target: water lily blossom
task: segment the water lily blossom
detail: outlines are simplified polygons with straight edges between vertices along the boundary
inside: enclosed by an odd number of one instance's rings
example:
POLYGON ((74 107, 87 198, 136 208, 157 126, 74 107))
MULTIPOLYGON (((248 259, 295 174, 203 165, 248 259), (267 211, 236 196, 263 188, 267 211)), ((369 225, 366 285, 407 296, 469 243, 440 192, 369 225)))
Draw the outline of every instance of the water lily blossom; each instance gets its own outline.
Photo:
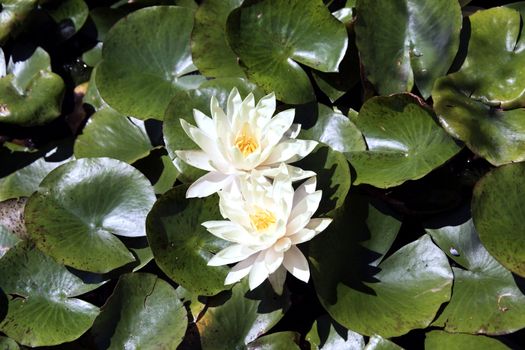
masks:
MULTIPOLYGON (((257 170, 264 176, 275 177, 276 170, 281 163, 291 163, 301 159, 310 153, 318 145, 316 141, 296 139, 300 129, 299 125, 293 124, 294 116, 294 109, 285 110, 273 116, 276 105, 274 93, 264 96, 255 106, 255 99, 251 92, 243 101, 236 87, 228 94, 226 114, 221 107, 216 98, 212 97, 210 104, 211 118, 197 110, 193 110, 196 127, 181 119, 181 125, 185 132, 198 146, 201 150, 182 150, 176 151, 176 155, 186 163, 190 165, 209 172, 192 184, 187 192, 187 197, 205 197, 223 189, 227 190, 233 185, 238 185, 239 179, 257 170)), ((313 172, 287 165, 292 180, 304 179, 314 175, 313 172)))
POLYGON ((202 223, 209 232, 218 237, 234 243, 216 254, 207 264, 211 266, 216 266, 237 263, 226 277, 225 284, 235 283, 249 274, 249 289, 255 289, 268 277, 275 290, 282 290, 287 270, 298 279, 307 282, 310 276, 308 262, 296 245, 308 241, 325 229, 332 220, 327 218, 311 218, 318 207, 322 196, 322 190, 316 190, 316 177, 310 177, 294 191, 286 166, 281 165, 279 174, 274 178, 273 183, 258 181, 245 181, 241 183, 240 193, 219 191, 221 216, 229 220, 209 221, 202 223))

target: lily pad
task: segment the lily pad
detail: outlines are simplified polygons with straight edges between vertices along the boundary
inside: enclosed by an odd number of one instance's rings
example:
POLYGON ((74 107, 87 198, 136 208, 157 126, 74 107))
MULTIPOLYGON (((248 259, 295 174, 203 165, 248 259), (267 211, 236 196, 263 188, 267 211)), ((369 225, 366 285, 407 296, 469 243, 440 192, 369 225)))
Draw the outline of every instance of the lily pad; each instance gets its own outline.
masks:
POLYGON ((228 266, 215 267, 207 266, 207 263, 215 253, 227 246, 227 242, 210 234, 201 224, 206 221, 221 219, 217 196, 195 199, 186 199, 185 195, 188 187, 183 185, 170 190, 158 199, 147 218, 147 229, 148 239, 157 264, 166 275, 191 292, 201 295, 213 295, 225 289, 224 280, 229 270, 228 266))
POLYGON ((92 330, 98 349, 123 349, 127 348, 140 349, 174 349, 182 342, 187 326, 187 318, 186 311, 182 303, 177 297, 175 290, 165 281, 152 274, 138 273, 121 275, 113 293, 102 308, 100 314, 95 321, 92 330))
POLYGON ((289 296, 286 292, 280 298, 274 293, 269 283, 264 283, 262 287, 249 292, 248 283, 244 281, 235 285, 230 292, 225 292, 221 295, 223 302, 216 306, 209 306, 204 315, 197 323, 203 350, 243 348, 273 327, 283 316, 289 305, 289 296))
POLYGON ((63 266, 58 264, 52 259, 35 248, 29 243, 22 242, 9 250, 0 261, 0 284, 3 290, 9 297, 9 303, 7 316, 0 324, 1 331, 21 344, 28 346, 46 346, 59 344, 77 339, 92 326, 94 320, 99 312, 98 307, 74 297, 99 286, 96 284, 89 288, 77 277, 72 274, 63 266))
POLYGON ((432 325, 444 328, 446 332, 455 332, 481 334, 506 334, 525 327, 525 296, 521 291, 511 273, 498 263, 487 251, 480 242, 472 220, 469 220, 458 226, 448 226, 437 229, 431 229, 427 230, 443 251, 447 252, 450 258, 460 265, 460 267, 453 267, 454 281, 451 300, 437 319, 432 325))
POLYGON ((153 6, 136 11, 116 23, 108 33, 103 46, 103 60, 97 68, 96 84, 102 97, 110 106, 123 114, 131 115, 141 119, 154 118, 162 120, 166 107, 177 91, 195 88, 205 79, 200 75, 186 75, 195 70, 191 57, 190 46, 190 35, 193 25, 194 12, 188 8, 173 6, 153 6))
POLYGON ((306 73, 299 64, 324 72, 338 72, 338 67, 344 56, 348 45, 348 39, 345 25, 332 16, 321 0, 292 0, 288 1, 270 0, 245 1, 242 6, 231 13, 227 21, 228 41, 233 50, 238 56, 248 78, 268 92, 275 92, 277 99, 290 104, 306 103, 315 99, 312 86, 306 73))
POLYGON ((27 60, 14 63, 10 62, 7 68, 7 75, 0 78, 0 122, 25 126, 30 126, 43 124, 52 120, 59 116, 61 112, 61 105, 65 87, 61 77, 51 71, 50 59, 48 54, 41 48, 37 48, 31 57, 27 60))
POLYGON ((352 121, 347 117, 342 114, 331 109, 323 104, 318 104, 318 117, 315 125, 307 130, 302 130, 301 134, 301 138, 315 140, 324 143, 334 150, 340 152, 365 151, 366 145, 362 134, 352 121))
POLYGON ((60 262, 82 270, 100 273, 104 273, 135 260, 133 256, 125 246, 115 235, 127 237, 145 236, 145 218, 155 200, 155 194, 148 180, 140 173, 128 164, 109 158, 86 158, 67 163, 53 170, 42 182, 38 191, 30 197, 25 209, 26 225, 31 236, 39 248, 60 262))
POLYGON ((522 204, 525 193, 525 163, 510 164, 493 170, 484 176, 476 185, 472 201, 472 213, 475 226, 481 241, 492 256, 508 269, 525 278, 525 228, 523 224, 525 219, 525 209, 522 204))
POLYGON ((455 350, 477 350, 481 349, 502 350, 510 349, 498 340, 480 335, 459 334, 449 333, 441 331, 431 331, 425 335, 425 349, 430 350, 438 350, 442 349, 455 350))
POLYGON ((419 179, 441 165, 456 154, 461 149, 454 141, 438 124, 432 111, 420 100, 413 95, 405 94, 399 94, 386 97, 375 97, 368 100, 363 106, 358 116, 352 119, 363 134, 368 148, 366 152, 346 152, 347 157, 357 174, 354 184, 364 183, 383 188, 397 186, 408 180, 419 179))
POLYGON ((364 349, 365 350, 401 350, 404 348, 402 348, 391 341, 382 337, 378 335, 374 335, 372 336, 371 336, 367 345, 364 349))
POLYGON ((77 158, 100 157, 108 157, 120 160, 131 164, 137 160, 148 155, 153 147, 151 143, 143 121, 137 119, 132 117, 126 117, 111 109, 102 109, 91 117, 83 130, 82 134, 78 136, 75 142, 74 154, 77 158))
POLYGON ((489 10, 479 11, 469 17, 470 25, 470 35, 468 43, 468 53, 459 71, 437 80, 433 91, 434 107, 442 125, 451 135, 465 142, 470 149, 495 165, 525 160, 525 112, 523 108, 525 100, 525 72, 519 69, 525 62, 525 55, 520 13, 510 8, 497 7, 489 10))
POLYGON ((459 47, 459 36, 462 23, 462 16, 461 9, 457 0, 430 1, 422 0, 409 0, 397 1, 383 0, 375 1, 359 0, 356 7, 357 17, 355 26, 357 47, 368 79, 373 83, 380 94, 385 95, 402 92, 411 92, 414 81, 425 99, 429 97, 436 78, 445 75, 453 62, 459 47))
POLYGON ((312 268, 312 275, 316 291, 323 306, 334 320, 346 327, 361 334, 368 335, 378 334, 384 337, 400 336, 415 328, 426 328, 435 316, 441 304, 449 300, 453 276, 445 254, 433 244, 428 235, 404 246, 386 259, 382 259, 392 243, 400 224, 397 220, 373 207, 362 197, 350 194, 344 207, 340 208, 331 225, 321 234, 311 241, 309 254, 312 268), (384 236, 389 237, 384 243, 384 236))
POLYGON ((18 350, 20 349, 18 344, 13 339, 1 336, 0 337, 0 348, 1 348, 5 350, 18 350))
POLYGON ((316 320, 312 328, 306 336, 306 340, 310 343, 312 349, 332 350, 353 349, 364 349, 365 343, 363 336, 357 333, 347 329, 336 323, 327 315, 325 315, 316 320))
POLYGON ((37 6, 38 2, 37 0, 3 0, 1 4, 0 27, 0 43, 4 44, 3 43, 7 40, 11 33, 13 31, 20 27, 23 22, 31 11, 37 6))
POLYGON ((226 36, 226 23, 229 13, 242 4, 244 0, 207 0, 202 2, 195 14, 195 23, 192 35, 191 42, 192 56, 195 64, 203 75, 210 77, 244 77, 244 73, 237 61, 237 57, 228 44, 226 36))
POLYGON ((263 336, 248 344, 247 346, 247 350, 279 350, 283 349, 292 350, 300 350, 298 343, 300 335, 295 332, 287 331, 285 332, 278 332, 263 336))
POLYGON ((18 243, 21 239, 8 230, 7 228, 0 224, 0 258, 5 255, 6 252, 18 243))
POLYGON ((89 13, 89 9, 84 0, 64 0, 54 3, 56 4, 51 3, 47 11, 52 18, 60 25, 63 25, 69 21, 73 26, 74 30, 71 34, 71 37, 75 32, 79 31, 84 24, 88 17, 89 13))
POLYGON ((226 102, 231 90, 236 87, 243 98, 251 92, 255 95, 256 100, 260 99, 263 95, 262 91, 253 84, 242 78, 221 78, 208 81, 204 83, 197 89, 177 93, 167 108, 163 126, 164 138, 168 152, 173 161, 175 166, 180 173, 180 180, 184 182, 192 182, 204 174, 203 172, 188 165, 179 159, 175 154, 175 150, 182 150, 197 149, 198 147, 185 133, 180 123, 180 119, 183 119, 194 125, 193 109, 199 110, 210 117, 210 101, 212 96, 216 97, 221 107, 226 111, 226 102))

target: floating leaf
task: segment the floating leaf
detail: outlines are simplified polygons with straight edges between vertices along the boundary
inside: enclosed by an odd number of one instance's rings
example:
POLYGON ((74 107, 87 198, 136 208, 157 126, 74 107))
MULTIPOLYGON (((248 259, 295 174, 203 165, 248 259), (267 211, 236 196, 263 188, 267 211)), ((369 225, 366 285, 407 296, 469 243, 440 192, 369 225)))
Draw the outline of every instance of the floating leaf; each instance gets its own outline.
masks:
POLYGON ((364 350, 401 350, 404 349, 400 347, 394 343, 389 340, 377 335, 372 335, 374 336, 371 336, 368 343, 364 350))
POLYGON ((102 97, 110 106, 123 114, 129 114, 141 119, 153 118, 162 119, 169 102, 177 91, 195 88, 205 79, 199 75, 186 75, 195 70, 191 57, 189 40, 193 24, 193 11, 183 7, 169 6, 153 6, 136 11, 114 25, 107 35, 103 48, 103 60, 97 68, 96 83, 102 97))
POLYGON ((1 336, 0 337, 0 348, 4 349, 5 350, 18 350, 20 349, 18 345, 13 339, 1 336))
POLYGON ((525 217, 525 208, 522 204, 525 193, 525 163, 519 163, 504 166, 493 170, 484 176, 475 187, 472 203, 472 216, 481 241, 492 256, 508 269, 525 278, 525 228, 523 224, 525 217))
POLYGON ((7 75, 0 78, 0 121, 5 123, 26 126, 39 125, 51 121, 60 115, 63 95, 65 87, 61 77, 51 72, 51 68, 49 55, 41 48, 37 48, 31 57, 25 61, 10 63, 7 68, 7 75))
POLYGON ((72 36, 75 32, 79 31, 84 24, 89 14, 89 9, 84 0, 62 0, 62 1, 51 3, 47 11, 52 18, 60 25, 64 25, 65 23, 69 22, 73 25, 74 29, 70 36, 72 36))
POLYGON ((0 225, 16 236, 21 239, 27 239, 27 230, 25 225, 24 214, 24 208, 26 204, 27 198, 23 198, 21 199, 13 199, 1 202, 0 203, 0 225))
POLYGON ((457 0, 428 1, 424 0, 413 0, 395 1, 385 0, 373 1, 359 0, 356 7, 357 17, 355 26, 357 47, 368 79, 373 83, 380 94, 384 95, 401 92, 410 92, 414 81, 425 99, 429 97, 436 78, 445 75, 450 67, 459 48, 459 36, 462 23, 462 16, 460 7, 457 0))
POLYGON ((119 280, 112 295, 108 299, 94 323, 92 331, 98 348, 105 349, 123 349, 127 348, 138 349, 175 349, 183 339, 187 325, 186 309, 177 297, 175 290, 166 282, 154 275, 142 273, 123 274, 119 280))
POLYGON ((336 72, 347 48, 348 40, 345 26, 334 17, 330 13, 321 0, 292 0, 288 1, 270 0, 245 1, 242 6, 231 13, 227 21, 228 41, 234 52, 238 55, 248 77, 267 92, 275 92, 277 99, 292 104, 306 103, 315 99, 312 86, 307 75, 299 63, 323 72, 336 72))
POLYGON ((299 334, 291 331, 287 331, 285 332, 278 332, 263 336, 248 344, 247 347, 248 350, 258 350, 262 349, 267 350, 279 350, 283 349, 292 350, 298 350, 302 349, 298 346, 299 334))
POLYGON ((442 349, 455 350, 477 350, 481 349, 502 350, 510 349, 498 340, 480 335, 458 334, 453 334, 441 331, 431 331, 425 335, 425 349, 430 350, 438 350, 442 349))
POLYGON ((120 160, 128 163, 132 163, 141 158, 147 156, 153 147, 151 143, 143 121, 130 117, 128 118, 111 109, 103 109, 91 116, 81 135, 76 138, 74 153, 77 158, 98 157, 108 157, 120 160))
POLYGON ((448 226, 428 231, 439 246, 452 259, 464 268, 453 267, 454 281, 451 300, 433 325, 444 327, 444 331, 481 334, 506 334, 525 327, 525 297, 517 285, 513 275, 502 266, 488 253, 480 242, 473 224, 470 220, 458 226, 448 226))
POLYGON ((206 221, 221 219, 216 195, 205 198, 189 199, 185 197, 187 186, 178 186, 166 193, 157 200, 147 218, 147 228, 148 238, 157 264, 168 276, 189 291, 201 295, 213 295, 227 288, 224 284, 225 277, 229 270, 228 266, 215 267, 207 266, 207 263, 215 253, 226 247, 227 242, 210 234, 201 224, 206 221))
POLYGON ((221 78, 208 81, 202 84, 198 89, 187 91, 177 93, 167 108, 163 128, 165 142, 167 150, 174 161, 174 165, 181 174, 180 180, 186 182, 192 182, 204 174, 203 172, 192 167, 181 161, 175 154, 175 150, 182 150, 197 149, 198 147, 185 133, 180 123, 180 119, 183 119, 194 125, 193 108, 198 110, 211 117, 210 108, 210 101, 212 96, 216 97, 221 107, 226 111, 226 102, 231 90, 236 87, 243 98, 251 92, 252 92, 257 100, 263 96, 262 91, 253 84, 242 78, 221 78))
POLYGON ((108 158, 86 158, 67 163, 53 170, 42 182, 38 191, 30 197, 25 209, 26 225, 32 238, 40 249, 62 263, 87 271, 103 273, 133 261, 134 257, 125 246, 115 235, 130 237, 145 236, 145 218, 155 200, 153 189, 146 178, 131 166, 120 161, 108 158))
POLYGON ((230 12, 241 5, 243 0, 207 0, 202 2, 195 14, 195 23, 192 35, 191 45, 193 61, 201 73, 209 77, 244 77, 244 73, 237 61, 237 57, 228 44, 226 36, 226 22, 230 12))
POLYGON ((2 225, 0 225, 0 258, 11 248, 19 242, 20 242, 20 238, 19 238, 8 230, 7 228, 2 225))
POLYGON ((351 349, 364 349, 365 343, 363 336, 357 333, 347 329, 336 323, 327 315, 326 315, 316 320, 312 328, 306 336, 306 340, 310 343, 312 349, 332 350, 351 349))
POLYGON ((27 243, 20 243, 8 251, 0 261, 0 284, 3 290, 9 297, 9 303, 7 316, 0 324, 0 330, 21 344, 32 347, 59 344, 76 339, 90 328, 99 311, 97 307, 74 297, 93 289, 99 285, 89 288, 80 279, 69 272, 66 268, 27 243))
POLYGON ((408 180, 419 179, 448 160, 461 149, 446 133, 434 119, 432 111, 413 95, 401 94, 385 97, 375 97, 368 100, 363 106, 358 116, 352 119, 364 136, 369 150, 362 152, 347 152, 347 157, 357 174, 355 184, 367 183, 377 187, 386 188, 399 185, 408 180))
POLYGON ((340 208, 331 225, 310 243, 310 258, 314 283, 320 301, 334 320, 348 328, 365 335, 379 334, 385 337, 399 336, 415 328, 425 328, 433 319, 441 304, 449 300, 452 281, 452 273, 446 257, 431 241, 426 235, 415 241, 404 246, 385 260, 381 260, 393 241, 400 224, 393 218, 373 207, 362 197, 351 195, 344 207, 340 208), (383 243, 385 234, 387 238, 383 243))
POLYGON ((265 283, 255 290, 248 292, 248 283, 244 281, 235 285, 230 292, 224 292, 222 304, 208 307, 205 314, 197 323, 203 350, 243 348, 260 335, 265 333, 277 323, 282 317, 289 305, 289 297, 286 293, 279 297, 274 293, 269 283, 265 283))
POLYGON ((0 43, 3 44, 14 30, 21 25, 31 11, 37 6, 38 2, 37 0, 2 0, 0 11, 0 43))
POLYGON ((525 55, 520 14, 512 9, 501 7, 483 11, 479 11, 469 17, 470 25, 470 32, 467 57, 459 71, 437 80, 433 91, 434 107, 442 125, 451 135, 465 142, 470 149, 495 165, 525 160, 525 113, 523 109, 525 98, 525 72, 519 69, 525 62, 525 55))

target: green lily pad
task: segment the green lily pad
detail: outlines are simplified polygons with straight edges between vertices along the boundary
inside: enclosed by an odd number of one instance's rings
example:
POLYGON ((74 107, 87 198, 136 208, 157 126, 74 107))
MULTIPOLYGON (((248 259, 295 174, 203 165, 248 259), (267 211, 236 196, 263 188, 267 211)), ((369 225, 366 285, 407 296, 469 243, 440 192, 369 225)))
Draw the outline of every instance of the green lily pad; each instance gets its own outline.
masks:
POLYGON ((102 97, 110 106, 123 114, 142 119, 153 118, 162 119, 169 102, 177 91, 195 88, 205 80, 201 75, 186 75, 195 70, 191 57, 190 46, 190 35, 193 25, 194 12, 188 8, 173 6, 154 6, 138 10, 116 23, 108 33, 103 46, 103 60, 97 68, 96 84, 102 97))
POLYGON ((80 279, 69 272, 66 268, 27 243, 22 242, 10 249, 0 261, 0 284, 3 290, 9 297, 9 304, 6 318, 0 324, 1 331, 21 344, 32 347, 59 344, 77 339, 92 326, 94 320, 99 312, 98 307, 74 297, 96 288, 99 284, 94 284, 91 288, 83 283, 80 279))
POLYGON ((145 236, 145 218, 155 200, 155 194, 148 180, 139 172, 128 164, 109 158, 86 158, 67 163, 55 169, 43 179, 38 191, 29 198, 25 211, 26 225, 32 238, 40 249, 60 262, 85 271, 104 273, 135 260, 133 256, 125 246, 115 235, 127 237, 145 236))
POLYGON ((5 227, 6 226, 0 225, 0 258, 5 255, 5 253, 19 242, 22 240, 5 227))
POLYGON ((431 331, 425 335, 425 349, 430 350, 438 350, 442 349, 455 350, 478 350, 482 349, 501 350, 511 349, 498 340, 480 335, 458 334, 449 333, 441 331, 431 331))
POLYGON ((88 17, 89 13, 89 9, 84 0, 63 0, 58 2, 52 3, 48 9, 48 14, 59 24, 69 21, 73 24, 75 31, 71 35, 80 30, 80 29, 84 24, 88 17))
POLYGON ((366 151, 366 145, 362 134, 352 121, 347 117, 342 114, 331 109, 323 104, 318 104, 318 117, 315 125, 308 130, 302 130, 301 134, 301 138, 315 140, 324 143, 334 150, 341 152, 366 151))
POLYGON ((0 348, 1 348, 5 350, 19 350, 20 348, 18 344, 13 339, 6 337, 0 336, 0 348))
POLYGON ((152 274, 138 273, 121 275, 113 293, 107 301, 93 325, 92 331, 98 348, 103 349, 174 349, 182 342, 187 326, 187 318, 186 311, 182 303, 177 297, 175 290, 165 281, 152 274))
POLYGON ((247 346, 247 350, 280 350, 284 349, 291 350, 298 350, 302 349, 298 345, 300 335, 295 332, 288 331, 284 332, 278 332, 263 336, 248 344, 247 346))
POLYGON ((444 331, 480 334, 506 334, 525 327, 525 297, 517 285, 513 275, 496 261, 483 246, 480 242, 473 223, 470 220, 458 226, 448 226, 437 229, 427 230, 443 251, 447 252, 450 258, 462 267, 453 267, 454 281, 451 300, 437 319, 432 325, 444 327, 444 331))
POLYGON ((156 194, 163 194, 175 186, 174 185, 179 175, 178 171, 175 167, 165 148, 157 147, 146 157, 139 160, 132 165, 145 174, 153 185, 156 194))
POLYGON ((522 37, 520 12, 507 8, 499 7, 488 10, 479 11, 469 17, 471 27, 467 55, 463 64, 459 71, 437 80, 433 91, 434 107, 442 125, 451 135, 465 142, 470 149, 495 165, 525 160, 525 112, 523 108, 525 101, 525 73, 519 69, 525 62, 525 53, 522 49, 525 44, 522 37))
POLYGON ((59 116, 61 112, 61 107, 64 90, 64 83, 60 77, 51 71, 50 59, 48 54, 42 48, 37 48, 31 57, 25 61, 17 62, 16 63, 10 62, 7 68, 7 75, 0 78, 0 122, 25 126, 30 126, 43 124, 52 120, 59 116))
POLYGON ((202 2, 195 14, 195 23, 192 35, 191 42, 192 56, 195 64, 203 75, 210 77, 244 77, 244 73, 237 61, 237 57, 228 44, 226 36, 226 22, 230 12, 241 5, 244 0, 207 0, 202 2))
POLYGON ((182 185, 172 189, 159 198, 153 207, 147 218, 147 229, 148 239, 157 264, 166 275, 191 292, 201 295, 213 295, 227 288, 223 283, 229 270, 228 266, 215 267, 207 266, 207 263, 215 253, 227 246, 228 242, 209 234, 202 224, 205 221, 221 219, 217 196, 211 196, 206 198, 190 199, 185 198, 187 186, 182 185))
POLYGON ((351 185, 351 179, 349 166, 343 154, 333 150, 329 147, 318 145, 313 152, 300 161, 293 165, 303 169, 311 170, 315 172, 317 176, 317 188, 323 190, 322 197, 316 216, 323 216, 325 215, 332 216, 335 210, 344 204, 347 195, 351 185))
POLYGON ((183 119, 194 125, 193 109, 199 110, 210 117, 210 101, 212 96, 216 97, 221 107, 225 111, 227 99, 232 89, 236 87, 243 98, 252 92, 257 100, 263 96, 263 92, 253 84, 242 78, 220 78, 204 82, 198 89, 180 92, 176 94, 166 110, 163 127, 164 138, 167 150, 175 165, 180 174, 180 180, 184 182, 193 182, 205 173, 188 165, 178 158, 175 153, 176 150, 182 150, 197 149, 198 147, 185 133, 180 123, 180 119, 183 119))
POLYGON ((277 99, 292 104, 306 103, 315 99, 312 86, 307 75, 299 63, 323 72, 337 72, 347 48, 348 40, 345 25, 332 16, 321 0, 293 0, 289 1, 269 0, 245 1, 242 6, 231 13, 227 22, 228 41, 233 50, 238 56, 248 78, 268 92, 275 92, 277 99))
POLYGON ((364 183, 383 188, 397 186, 408 180, 419 179, 441 165, 456 154, 461 149, 454 141, 438 124, 433 113, 423 102, 412 95, 406 94, 399 94, 386 97, 375 97, 368 100, 363 106, 358 116, 352 119, 363 134, 368 147, 366 152, 346 152, 347 157, 357 174, 354 184, 364 183))
POLYGON ((225 292, 220 296, 222 300, 217 306, 208 306, 206 312, 197 323, 203 350, 226 349, 238 349, 243 348, 273 327, 283 316, 290 303, 289 296, 286 292, 280 297, 276 295, 268 282, 263 283, 262 287, 249 292, 248 283, 244 281, 235 285, 230 292, 225 292))
POLYGON ((132 117, 126 117, 111 109, 102 109, 96 113, 90 118, 81 135, 78 136, 75 142, 74 153, 77 158, 100 157, 108 157, 117 159, 128 163, 132 163, 141 158, 147 156, 153 147, 151 143, 143 121, 137 119, 132 117))
POLYGON ((484 176, 476 185, 472 201, 472 216, 481 241, 492 256, 508 269, 525 278, 525 228, 523 224, 525 217, 525 209, 522 204, 525 193, 525 163, 518 163, 504 166, 493 170, 484 176))
POLYGON ((13 198, 27 197, 37 190, 39 184, 46 175, 58 166, 62 165, 66 161, 53 162, 43 157, 5 177, 0 179, 0 201, 13 198))
POLYGON ((432 243, 428 235, 406 245, 383 261, 382 258, 389 248, 400 226, 400 222, 370 205, 366 198, 350 194, 344 207, 340 208, 331 225, 320 235, 311 241, 309 255, 312 268, 312 275, 316 291, 322 304, 333 319, 345 327, 364 335, 378 334, 384 337, 399 336, 413 329, 427 327, 433 319, 441 304, 449 300, 452 281, 452 273, 445 254, 432 243))
POLYGON ((357 333, 347 329, 336 323, 327 315, 325 315, 316 320, 312 328, 306 336, 306 340, 310 343, 312 350, 316 349, 329 350, 356 349, 364 349, 365 343, 363 336, 357 333))
POLYGON ((365 350, 401 350, 404 348, 402 348, 391 341, 382 337, 378 335, 374 335, 372 336, 371 336, 367 345, 364 349, 365 350))
POLYGON ((3 0, 1 4, 2 5, 0 19, 0 44, 2 44, 7 40, 11 33, 13 31, 20 27, 23 22, 31 11, 37 6, 38 2, 37 0, 3 0))
POLYGON ((368 79, 373 83, 380 94, 385 95, 401 92, 410 92, 413 86, 414 81, 425 99, 429 97, 436 78, 445 75, 450 67, 459 48, 459 36, 462 23, 461 9, 457 0, 428 1, 424 0, 413 0, 395 1, 385 0, 373 1, 359 0, 356 7, 357 17, 355 26, 357 47, 368 79))
POLYGON ((21 239, 24 240, 28 238, 27 231, 25 224, 24 215, 24 209, 28 198, 22 198, 20 199, 12 199, 0 202, 0 226, 3 226, 7 231, 21 239))

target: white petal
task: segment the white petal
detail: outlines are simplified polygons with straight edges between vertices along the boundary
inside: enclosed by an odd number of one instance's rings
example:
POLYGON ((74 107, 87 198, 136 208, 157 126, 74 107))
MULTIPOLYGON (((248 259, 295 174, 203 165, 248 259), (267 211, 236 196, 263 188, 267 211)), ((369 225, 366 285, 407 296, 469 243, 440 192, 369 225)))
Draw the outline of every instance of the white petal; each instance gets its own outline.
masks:
POLYGON ((209 172, 195 181, 188 189, 186 194, 186 198, 201 198, 206 197, 218 191, 227 186, 229 182, 233 181, 233 176, 220 173, 216 172, 209 172))
POLYGON ((272 116, 275 110, 276 106, 276 100, 275 95, 273 92, 265 96, 260 99, 255 107, 259 115, 261 120, 269 120, 272 116))
POLYGON ((240 243, 249 243, 250 234, 239 225, 233 222, 226 220, 218 220, 216 221, 207 221, 202 224, 210 233, 220 238, 231 242, 240 243))
POLYGON ((268 123, 265 128, 266 132, 263 136, 263 142, 266 147, 272 147, 276 145, 283 137, 285 133, 289 130, 293 122, 295 112, 292 108, 279 113, 272 118, 268 123))
POLYGON ((280 266, 274 273, 270 274, 268 278, 272 286, 272 287, 276 294, 281 295, 282 295, 286 278, 287 271, 286 270, 283 266, 280 266))
POLYGON ((292 208, 287 226, 287 233, 288 235, 296 232, 306 226, 310 219, 317 209, 319 205, 320 201, 322 197, 322 191, 320 190, 310 194, 306 195, 292 208))
POLYGON ((293 204, 294 207, 301 201, 309 194, 311 194, 315 192, 317 183, 316 178, 315 176, 310 178, 301 184, 294 193, 293 204))
POLYGON ((278 252, 271 248, 266 250, 265 259, 266 266, 268 271, 268 273, 272 273, 276 271, 278 267, 280 267, 282 264, 284 258, 284 254, 282 252, 278 252))
POLYGON ((228 97, 227 102, 227 116, 231 124, 233 121, 233 116, 237 115, 240 109, 241 103, 242 103, 242 99, 237 89, 237 88, 234 87, 231 91, 228 97))
POLYGON ((252 268, 249 274, 249 284, 250 290, 252 290, 259 286, 264 280, 268 277, 269 273, 265 263, 265 251, 259 253, 252 266, 252 268))
POLYGON ((332 218, 313 218, 315 219, 311 219, 309 223, 305 226, 305 228, 314 230, 318 233, 319 233, 326 229, 328 225, 332 222, 332 218))
POLYGON ((239 281, 250 273, 253 264, 258 254, 254 254, 246 259, 241 261, 234 266, 230 271, 227 276, 224 283, 226 285, 238 282, 239 281))
POLYGON ((210 159, 208 155, 204 151, 196 150, 185 150, 183 151, 176 151, 177 158, 178 157, 186 163, 196 168, 203 169, 203 170, 212 171, 216 170, 210 163, 210 159))
POLYGON ((208 135, 199 129, 193 126, 181 118, 180 120, 181 125, 188 136, 212 159, 219 159, 223 160, 223 156, 219 153, 216 140, 214 140, 208 135))
POLYGON ((258 252, 243 245, 235 244, 220 251, 216 254, 208 261, 207 265, 212 266, 219 266, 228 264, 238 262, 247 258, 251 255, 258 252))
POLYGON ((301 281, 308 282, 310 274, 309 269, 308 263, 306 259, 302 253, 296 246, 292 246, 284 255, 283 266, 293 275, 301 281))
POLYGON ((333 220, 329 218, 315 218, 310 220, 306 226, 302 229, 290 236, 289 237, 293 244, 299 244, 310 240, 325 229, 333 220))
POLYGON ((261 165, 269 165, 284 162, 289 163, 297 161, 303 158, 307 155, 316 147, 317 143, 316 141, 309 140, 305 140, 289 139, 279 143, 274 147, 272 152, 268 158, 261 165))
POLYGON ((295 139, 299 134, 301 129, 301 124, 292 124, 291 126, 286 132, 284 136, 291 139, 295 139))
POLYGON ((244 227, 250 227, 250 221, 248 213, 239 205, 242 203, 242 198, 238 195, 241 193, 234 191, 222 191, 219 193, 220 199, 219 204, 219 208, 222 216, 244 227))
POLYGON ((200 111, 196 109, 193 109, 193 113, 194 119, 198 128, 200 129, 209 136, 215 140, 217 136, 214 121, 206 115, 200 111))
MULTIPOLYGON (((316 173, 312 171, 308 171, 288 164, 285 164, 287 168, 289 178, 293 182, 309 178, 316 175, 316 173)), ((279 172, 279 167, 273 166, 272 167, 268 166, 261 166, 256 168, 260 175, 266 177, 271 178, 275 178, 279 172)))

